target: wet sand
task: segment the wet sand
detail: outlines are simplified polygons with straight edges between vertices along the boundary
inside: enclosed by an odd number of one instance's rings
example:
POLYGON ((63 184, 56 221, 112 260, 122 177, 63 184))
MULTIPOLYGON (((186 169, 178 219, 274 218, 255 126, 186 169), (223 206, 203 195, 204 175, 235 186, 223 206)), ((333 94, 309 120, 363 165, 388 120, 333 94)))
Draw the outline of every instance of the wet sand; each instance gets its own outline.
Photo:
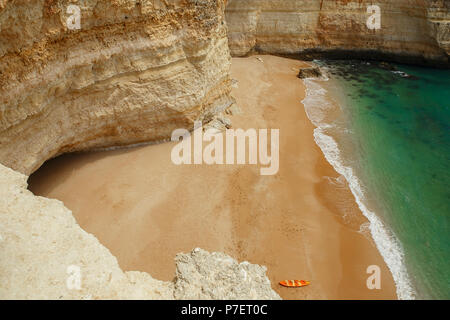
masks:
POLYGON ((265 128, 280 129, 280 170, 275 176, 260 176, 259 165, 173 165, 170 157, 174 142, 128 149, 62 156, 48 162, 30 178, 30 189, 36 194, 62 200, 85 230, 95 235, 117 258, 121 267, 126 271, 135 270, 149 272, 155 279, 172 280, 175 273, 174 256, 180 252, 188 252, 197 247, 212 251, 222 251, 236 259, 266 266, 273 288, 285 299, 396 299, 395 286, 391 275, 370 237, 359 232, 361 223, 368 222, 359 211, 347 186, 337 180, 338 175, 325 159, 313 138, 313 126, 307 118, 301 102, 306 92, 301 80, 296 78, 297 69, 307 64, 300 61, 268 56, 233 58, 232 75, 239 82, 233 93, 242 112, 231 117, 234 129, 265 128), (365 284, 369 275, 365 271, 369 265, 378 265, 381 269, 381 290, 369 290, 365 284), (309 287, 294 289, 279 287, 278 282, 287 279, 305 279, 313 282, 309 287), (343 219, 344 215, 352 219, 343 219))

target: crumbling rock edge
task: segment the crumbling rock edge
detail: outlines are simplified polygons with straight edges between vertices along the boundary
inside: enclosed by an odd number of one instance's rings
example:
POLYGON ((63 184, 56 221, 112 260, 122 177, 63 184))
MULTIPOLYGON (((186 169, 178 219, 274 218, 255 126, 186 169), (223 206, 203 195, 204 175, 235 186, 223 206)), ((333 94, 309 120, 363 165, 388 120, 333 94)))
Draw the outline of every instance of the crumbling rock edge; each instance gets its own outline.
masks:
POLYGON ((176 276, 173 282, 164 282, 153 279, 147 272, 125 272, 121 270, 115 257, 92 235, 83 230, 77 223, 70 210, 66 208, 62 202, 33 195, 27 188, 27 176, 1 165, 0 166, 0 299, 232 299, 280 299, 279 295, 274 292, 266 275, 266 268, 246 262, 239 263, 223 253, 209 253, 198 248, 187 254, 178 254, 175 259, 177 267, 176 276), (80 290, 77 290, 77 279, 80 279, 80 290))

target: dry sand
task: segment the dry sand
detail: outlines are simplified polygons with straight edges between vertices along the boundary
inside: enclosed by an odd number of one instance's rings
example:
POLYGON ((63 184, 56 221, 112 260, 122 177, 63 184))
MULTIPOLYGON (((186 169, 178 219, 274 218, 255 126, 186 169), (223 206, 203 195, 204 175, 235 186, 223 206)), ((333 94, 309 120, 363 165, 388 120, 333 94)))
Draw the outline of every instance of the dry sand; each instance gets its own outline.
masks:
POLYGON ((313 126, 307 118, 301 102, 305 93, 304 85, 296 76, 299 67, 306 66, 304 62, 269 56, 233 59, 232 74, 239 82, 234 94, 242 113, 231 117, 235 128, 267 128, 280 129, 280 170, 276 176, 260 176, 258 165, 173 165, 170 156, 174 144, 170 143, 120 150, 63 156, 48 162, 30 179, 30 189, 37 194, 62 200, 73 212, 80 225, 99 239, 118 259, 120 266, 125 270, 147 271, 156 279, 171 280, 175 273, 174 256, 180 252, 187 252, 198 246, 210 251, 222 251, 238 260, 265 265, 273 287, 284 299, 396 299, 394 282, 391 275, 369 236, 358 233, 361 223, 367 222, 359 211, 349 190, 344 184, 335 182, 338 175, 326 161, 313 139, 313 126), (371 265, 378 265, 381 269, 381 290, 368 290, 366 268, 371 265), (299 289, 280 288, 278 281, 286 279, 306 279, 312 282, 311 286, 299 289))

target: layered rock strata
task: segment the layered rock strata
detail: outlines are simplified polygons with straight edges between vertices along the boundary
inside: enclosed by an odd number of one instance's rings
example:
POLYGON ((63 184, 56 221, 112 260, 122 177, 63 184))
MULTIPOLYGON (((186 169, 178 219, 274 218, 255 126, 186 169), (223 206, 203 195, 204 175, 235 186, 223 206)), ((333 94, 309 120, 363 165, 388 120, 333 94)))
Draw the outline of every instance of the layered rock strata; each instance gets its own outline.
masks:
POLYGON ((229 43, 232 54, 238 56, 245 55, 254 51, 276 54, 299 55, 303 57, 327 56, 338 57, 358 57, 397 60, 395 61, 449 66, 450 38, 450 0, 381 0, 377 1, 363 0, 230 0, 225 13, 229 29, 229 43), (381 25, 379 29, 369 29, 366 22, 376 11, 367 11, 370 5, 378 5, 380 9, 380 19, 381 25))
POLYGON ((81 229, 70 212, 60 201, 34 196, 27 188, 27 176, 48 159, 62 153, 168 139, 175 128, 190 128, 196 120, 208 121, 214 119, 233 103, 229 73, 230 62, 224 18, 225 0, 204 1, 194 0, 98 0, 75 1, 51 0, 41 1, 3 0, 0 4, 0 272, 0 299, 281 299, 271 288, 265 268, 245 262, 240 264, 222 253, 211 254, 199 249, 176 257, 177 270, 174 282, 160 282, 143 272, 122 272, 115 257, 91 235, 81 229), (77 20, 78 7, 80 28, 72 29, 77 20))
POLYGON ((56 0, 2 0, 0 7, 0 163, 26 174, 33 172, 46 160, 62 153, 168 139, 175 128, 191 128, 195 120, 208 120, 231 105, 229 72, 230 62, 224 18, 225 0, 202 1, 194 0, 94 0, 78 1, 56 0), (68 5, 77 5, 80 9, 80 29, 74 29, 75 14, 68 5))

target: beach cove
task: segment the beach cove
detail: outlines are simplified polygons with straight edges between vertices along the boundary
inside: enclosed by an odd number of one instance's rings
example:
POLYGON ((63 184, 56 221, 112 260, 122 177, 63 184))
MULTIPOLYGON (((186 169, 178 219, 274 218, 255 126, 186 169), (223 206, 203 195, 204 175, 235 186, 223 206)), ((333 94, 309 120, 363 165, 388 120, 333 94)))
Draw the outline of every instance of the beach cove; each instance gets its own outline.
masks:
POLYGON ((30 178, 30 190, 38 195, 61 200, 73 213, 77 221, 84 230, 95 235, 117 259, 122 270, 148 271, 155 279, 172 280, 175 270, 173 258, 177 252, 188 252, 197 247, 210 251, 221 251, 238 260, 264 265, 273 288, 283 299, 396 299, 396 289, 392 276, 370 236, 360 231, 360 226, 366 222, 345 182, 326 160, 314 140, 314 126, 308 118, 301 102, 305 97, 306 85, 297 77, 298 69, 310 65, 304 62, 271 56, 254 56, 246 58, 232 58, 232 77, 238 81, 233 93, 240 111, 230 116, 234 129, 280 129, 280 159, 278 174, 271 176, 260 176, 258 165, 174 165, 170 159, 174 142, 109 151, 65 155, 49 161, 30 178), (379 266, 381 271, 381 290, 367 289, 367 268, 374 265, 379 266), (278 284, 282 279, 310 279, 311 286, 299 289, 282 288, 278 284))

